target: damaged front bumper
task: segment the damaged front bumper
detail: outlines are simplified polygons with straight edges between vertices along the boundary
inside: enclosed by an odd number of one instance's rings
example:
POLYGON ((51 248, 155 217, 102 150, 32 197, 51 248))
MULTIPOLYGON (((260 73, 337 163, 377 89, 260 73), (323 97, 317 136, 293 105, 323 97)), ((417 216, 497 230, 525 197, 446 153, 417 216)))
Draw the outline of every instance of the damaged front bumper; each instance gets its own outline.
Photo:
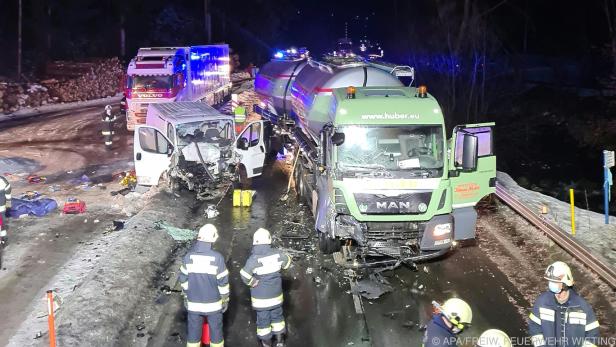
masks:
POLYGON ((171 186, 178 185, 183 187, 190 191, 194 191, 198 200, 209 200, 215 198, 220 195, 219 192, 224 184, 232 181, 234 177, 234 166, 228 164, 223 158, 216 163, 189 161, 185 160, 184 156, 180 156, 174 163, 169 171, 172 183, 171 186))
POLYGON ((397 222, 360 222, 350 215, 336 215, 335 220, 335 236, 343 240, 353 240, 353 251, 357 258, 364 259, 370 257, 377 258, 367 266, 361 266, 354 263, 352 267, 364 267, 393 265, 398 262, 407 263, 415 263, 439 257, 445 254, 453 248, 453 217, 447 213, 446 215, 438 215, 427 221, 397 222), (381 259, 385 257, 390 259, 381 259))

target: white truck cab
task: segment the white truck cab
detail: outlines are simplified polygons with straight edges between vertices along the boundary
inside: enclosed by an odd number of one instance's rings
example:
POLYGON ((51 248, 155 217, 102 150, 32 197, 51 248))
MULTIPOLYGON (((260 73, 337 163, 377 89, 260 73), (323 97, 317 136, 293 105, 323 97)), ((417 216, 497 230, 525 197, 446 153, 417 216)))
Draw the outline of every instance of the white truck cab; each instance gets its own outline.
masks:
POLYGON ((267 151, 264 133, 267 121, 257 121, 251 123, 236 137, 233 116, 223 114, 205 103, 197 102, 172 102, 166 103, 149 104, 147 112, 146 125, 137 126, 134 133, 134 158, 137 183, 141 185, 158 185, 160 179, 165 173, 185 181, 189 189, 203 181, 214 181, 226 173, 231 165, 244 166, 247 178, 259 176, 262 172, 267 151))

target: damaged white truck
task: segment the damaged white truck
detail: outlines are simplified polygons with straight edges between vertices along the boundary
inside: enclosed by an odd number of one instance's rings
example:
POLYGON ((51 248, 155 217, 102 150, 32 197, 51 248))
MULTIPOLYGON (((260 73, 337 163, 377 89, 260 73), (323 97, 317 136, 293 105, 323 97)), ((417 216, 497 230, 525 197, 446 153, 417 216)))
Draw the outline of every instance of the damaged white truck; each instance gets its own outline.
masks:
POLYGON ((258 121, 248 124, 241 134, 236 136, 233 116, 223 114, 205 103, 197 102, 174 102, 171 103, 150 104, 147 112, 146 125, 137 126, 134 135, 134 156, 137 184, 148 186, 164 184, 172 191, 182 187, 195 192, 198 200, 206 200, 219 196, 219 188, 226 183, 231 182, 236 175, 236 170, 240 170, 240 177, 245 178, 259 176, 262 172, 266 155, 269 150, 264 134, 268 126, 267 121, 258 121))

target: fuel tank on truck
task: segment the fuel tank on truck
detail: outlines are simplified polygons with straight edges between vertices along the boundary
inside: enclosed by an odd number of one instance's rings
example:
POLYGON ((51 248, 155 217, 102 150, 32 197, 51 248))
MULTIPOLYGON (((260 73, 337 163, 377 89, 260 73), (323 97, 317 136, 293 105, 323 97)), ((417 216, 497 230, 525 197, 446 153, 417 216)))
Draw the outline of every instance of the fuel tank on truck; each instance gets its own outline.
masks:
POLYGON ((337 112, 330 112, 332 100, 332 92, 334 88, 371 86, 388 87, 403 87, 402 82, 395 76, 383 70, 359 63, 340 65, 319 63, 311 60, 297 76, 291 88, 292 102, 292 116, 305 132, 317 139, 324 125, 333 121, 329 116, 337 112))
POLYGON ((291 86, 298 73, 307 65, 307 59, 272 59, 259 70, 254 82, 255 90, 258 95, 263 107, 268 111, 277 115, 283 115, 291 111, 291 86))

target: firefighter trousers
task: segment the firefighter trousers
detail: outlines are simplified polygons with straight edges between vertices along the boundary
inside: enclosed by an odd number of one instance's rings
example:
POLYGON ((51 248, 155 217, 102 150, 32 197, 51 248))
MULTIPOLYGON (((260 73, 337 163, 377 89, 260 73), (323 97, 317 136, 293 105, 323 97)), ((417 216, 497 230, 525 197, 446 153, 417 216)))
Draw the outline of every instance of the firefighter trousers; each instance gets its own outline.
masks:
POLYGON ((201 342, 203 323, 203 319, 207 317, 210 333, 211 347, 221 347, 224 345, 223 326, 223 316, 222 312, 218 312, 209 314, 203 314, 191 312, 188 312, 187 316, 188 326, 187 343, 192 344, 201 342))
POLYGON ((257 317, 256 321, 257 327, 257 334, 259 339, 267 341, 271 340, 273 334, 275 335, 284 334, 286 331, 285 321, 284 319, 282 305, 270 310, 256 310, 257 317))

